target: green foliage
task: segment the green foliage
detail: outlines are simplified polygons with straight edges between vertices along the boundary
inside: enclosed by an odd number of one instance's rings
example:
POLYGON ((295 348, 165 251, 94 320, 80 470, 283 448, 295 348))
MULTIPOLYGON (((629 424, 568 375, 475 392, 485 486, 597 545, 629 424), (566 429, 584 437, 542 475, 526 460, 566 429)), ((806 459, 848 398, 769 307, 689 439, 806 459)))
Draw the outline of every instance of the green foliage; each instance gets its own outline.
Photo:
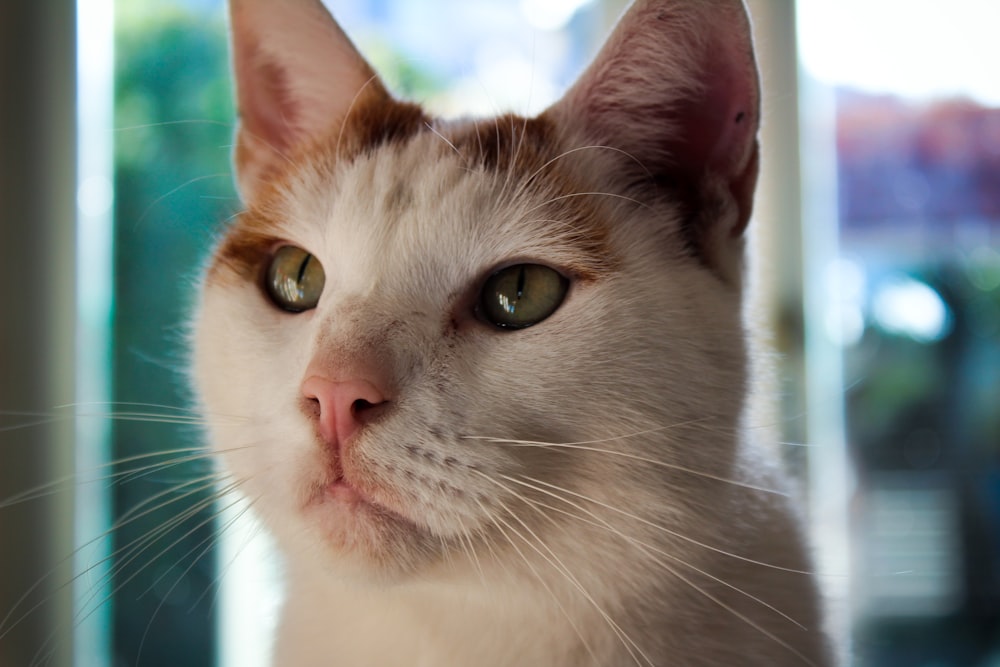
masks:
MULTIPOLYGON (((184 336, 197 269, 206 254, 215 230, 238 207, 229 168, 233 116, 223 16, 128 4, 119 7, 116 42, 115 155, 115 311, 114 399, 185 408, 184 336)), ((213 510, 207 502, 213 490, 205 484, 187 484, 210 472, 206 461, 180 464, 115 486, 115 521, 138 514, 115 533, 115 550, 122 549, 116 568, 114 618, 115 664, 209 667, 214 653, 213 585, 216 575, 210 545, 214 542, 213 510), (188 510, 192 516, 168 531, 157 533, 188 510)), ((198 445, 198 434, 177 426, 144 422, 118 422, 114 434, 114 458, 121 459, 198 445)))

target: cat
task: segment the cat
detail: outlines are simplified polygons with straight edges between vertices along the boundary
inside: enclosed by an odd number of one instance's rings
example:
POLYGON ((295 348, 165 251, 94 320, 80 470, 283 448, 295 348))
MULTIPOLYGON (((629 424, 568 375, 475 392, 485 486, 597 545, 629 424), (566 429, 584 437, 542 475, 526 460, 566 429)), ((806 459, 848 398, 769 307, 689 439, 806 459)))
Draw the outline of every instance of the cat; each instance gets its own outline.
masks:
POLYGON ((193 383, 205 414, 239 417, 211 421, 205 437, 278 546, 283 563, 284 598, 272 659, 280 667, 345 665, 478 666, 825 666, 833 664, 799 514, 771 450, 743 427, 749 382, 747 337, 741 318, 743 249, 758 169, 759 87, 748 16, 740 0, 636 0, 591 64, 560 100, 536 117, 442 120, 392 96, 319 0, 230 0, 232 51, 239 116, 234 163, 244 209, 220 239, 206 268, 193 328, 193 383))

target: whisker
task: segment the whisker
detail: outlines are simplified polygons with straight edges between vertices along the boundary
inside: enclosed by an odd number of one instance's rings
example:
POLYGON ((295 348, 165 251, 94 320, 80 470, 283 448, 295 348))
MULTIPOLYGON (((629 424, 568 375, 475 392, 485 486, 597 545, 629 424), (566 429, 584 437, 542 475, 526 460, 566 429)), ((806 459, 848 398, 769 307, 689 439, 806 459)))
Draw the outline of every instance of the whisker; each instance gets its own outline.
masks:
MULTIPOLYGON (((51 416, 9 426, 0 427, 0 433, 4 433, 28 429, 55 423, 68 419, 68 416, 51 416)), ((27 414, 14 414, 10 416, 34 416, 27 414)), ((12 414, 10 413, 0 413, 1 414, 12 414)))
MULTIPOLYGON (((120 521, 104 532, 81 545, 42 576, 14 603, 0 622, 0 639, 4 638, 34 612, 46 603, 45 599, 38 601, 19 615, 16 620, 12 620, 13 616, 34 591, 81 551, 98 541, 106 538, 119 528, 139 517, 134 517, 127 520, 120 521)), ((58 587, 63 588, 91 572, 100 565, 109 562, 117 562, 115 571, 119 571, 130 563, 149 546, 144 547, 135 553, 135 544, 122 547, 79 572, 73 574, 70 580, 58 587), (127 560, 121 561, 127 556, 127 560)), ((202 502, 157 528, 138 542, 138 546, 156 541, 163 534, 213 502, 215 497, 202 502)), ((118 591, 117 587, 111 594, 78 619, 78 623, 98 609, 118 591)), ((93 595, 80 603, 81 615, 86 607, 92 603, 101 586, 96 586, 93 595)), ((164 507, 214 484, 209 484, 167 502, 156 507, 164 507)), ((114 571, 101 576, 109 581, 114 575, 114 571)))
MULTIPOLYGON (((52 576, 64 565, 75 557, 80 551, 109 536, 115 531, 150 512, 166 506, 200 491, 215 484, 213 480, 212 483, 201 486, 179 497, 156 506, 137 516, 128 518, 128 514, 122 516, 120 520, 99 535, 83 543, 69 555, 60 561, 44 575, 39 578, 11 607, 0 622, 0 629, 7 626, 12 616, 31 593, 52 576)), ((86 575, 96 566, 114 559, 126 548, 123 547, 73 576, 73 580, 86 575)), ((0 640, 29 614, 45 602, 41 601, 26 612, 15 622, 0 634, 0 640)), ((151 498, 144 500, 142 504, 152 502, 176 489, 164 491, 151 498)), ((180 487, 198 483, 212 478, 206 477, 199 480, 193 480, 180 487)))
MULTIPOLYGON (((557 563, 552 563, 544 554, 538 553, 544 558, 577 589, 605 621, 622 642, 624 647, 630 654, 636 664, 640 664, 629 645, 651 665, 652 663, 635 641, 631 639, 600 605, 552 550, 520 517, 501 501, 500 506, 532 536, 542 548, 546 550, 557 563)), ((498 487, 530 506, 531 500, 517 491, 480 471, 474 471, 498 487)), ((538 550, 515 529, 504 521, 504 523, 530 546, 537 551, 538 550)), ((501 522, 504 519, 497 517, 501 522)))
MULTIPOLYGON (((708 421, 708 418, 697 418, 675 423, 670 425, 653 428, 600 439, 588 440, 558 444, 573 445, 588 445, 599 444, 617 440, 624 440, 672 430, 708 421)), ((464 435, 461 439, 488 440, 518 444, 541 445, 554 444, 537 441, 500 438, 491 436, 464 435)))
MULTIPOLYGON (((216 518, 213 514, 161 549, 159 553, 148 560, 134 572, 122 581, 102 599, 96 602, 96 593, 80 605, 80 610, 77 614, 76 624, 81 623, 115 596, 127 585, 175 546, 216 518), (88 604, 93 606, 88 610, 88 604)), ((136 546, 143 545, 141 549, 132 549, 128 559, 117 565, 114 570, 105 576, 105 581, 109 582, 122 573, 126 567, 158 541, 178 526, 199 513, 218 499, 214 496, 204 501, 199 503, 171 521, 156 530, 150 535, 138 541, 136 546)))
POLYGON ((650 209, 650 206, 634 198, 616 193, 608 192, 593 191, 591 192, 576 192, 557 196, 549 199, 526 210, 525 215, 553 203, 570 198, 586 196, 603 196, 622 200, 630 202, 644 209, 650 209))
POLYGON ((219 481, 226 478, 224 473, 213 473, 213 474, 194 479, 157 493, 144 499, 126 512, 122 514, 118 521, 105 533, 106 535, 150 514, 213 487, 219 481), (188 487, 194 487, 162 503, 150 506, 165 496, 169 496, 188 487))
MULTIPOLYGON (((550 491, 529 485, 529 487, 570 505, 590 515, 598 523, 545 503, 538 503, 543 506, 572 518, 609 531, 644 550, 647 554, 651 551, 662 555, 698 573, 739 593, 770 610, 803 630, 808 630, 805 626, 767 602, 669 553, 635 538, 628 536, 589 510, 550 491)), ((765 629, 748 617, 721 601, 659 558, 650 554, 654 561, 679 580, 732 614, 736 617, 792 653, 801 658, 809 665, 816 664, 789 644, 765 629)), ((532 504, 537 502, 521 496, 524 500, 532 504)))
POLYGON ((335 155, 339 156, 341 151, 342 142, 347 123, 351 116, 357 103, 366 89, 374 82, 378 80, 377 74, 373 74, 359 89, 353 97, 341 122, 336 145, 335 155))
POLYGON ((750 618, 724 602, 714 595, 664 563, 659 563, 674 576, 725 610, 732 614, 752 628, 793 654, 800 658, 807 664, 813 667, 819 667, 818 665, 791 645, 750 618))
POLYGON ((500 503, 501 508, 513 517, 530 534, 535 538, 541 548, 551 555, 548 556, 537 546, 501 517, 495 517, 501 522, 567 580, 591 605, 605 621, 620 640, 623 646, 637 665, 641 664, 634 652, 639 653, 651 667, 656 667, 638 646, 604 610, 562 562, 515 513, 502 503, 500 503))
POLYGON ((65 484, 91 484, 116 480, 121 484, 160 470, 201 460, 214 461, 218 453, 227 453, 250 448, 255 445, 246 445, 213 452, 199 447, 181 448, 139 454, 114 460, 81 472, 64 476, 56 480, 19 492, 0 501, 0 509, 45 497, 53 493, 65 484), (191 455, 168 460, 93 478, 84 477, 84 475, 117 467, 129 463, 176 454, 189 454, 191 455))
POLYGON ((677 538, 705 549, 734 559, 774 570, 803 575, 811 576, 815 573, 776 565, 742 556, 708 544, 677 532, 622 509, 610 505, 601 501, 547 482, 523 475, 521 480, 505 475, 501 475, 505 480, 524 485, 524 480, 553 489, 561 493, 565 493, 602 507, 677 538))
MULTIPOLYGON (((217 587, 223 579, 228 573, 235 561, 252 540, 262 532, 262 527, 258 524, 253 527, 253 532, 246 537, 225 566, 218 569, 218 573, 213 579, 213 585, 217 587)), ((234 517, 219 529, 217 537, 221 538, 225 532, 229 531, 235 523, 253 508, 259 497, 251 499, 247 498, 245 507, 241 509, 234 517)), ((206 589, 192 602, 191 609, 195 608, 209 592, 210 588, 206 586, 206 589)), ((245 483, 248 479, 242 479, 239 484, 245 483)), ((214 599, 210 608, 214 609, 215 601, 214 599)))
POLYGON ((558 161, 570 156, 576 153, 588 150, 605 150, 615 152, 623 155, 629 158, 645 171, 648 177, 652 179, 653 175, 637 157, 627 151, 611 146, 595 144, 591 145, 581 146, 567 150, 552 158, 547 161, 537 169, 523 182, 522 186, 514 196, 516 198, 523 193, 525 187, 532 182, 545 170, 558 161))
POLYGON ((188 425, 202 425, 220 422, 217 418, 209 419, 198 417, 178 415, 163 415, 152 413, 130 412, 112 412, 103 414, 93 413, 77 413, 75 417, 90 418, 100 417, 122 422, 133 422, 156 423, 188 425))
POLYGON ((483 587, 488 588, 487 578, 477 555, 469 532, 460 515, 456 514, 455 518, 460 528, 458 539, 459 543, 466 556, 476 569, 483 587))
POLYGON ((137 230, 154 208, 163 201, 185 188, 196 183, 208 180, 221 178, 230 176, 229 172, 216 172, 218 173, 209 174, 192 178, 178 185, 160 196, 155 198, 135 220, 134 226, 137 230))
POLYGON ((423 125, 446 144, 465 162, 467 162, 466 158, 456 146, 446 137, 428 122, 423 125))
MULTIPOLYGON (((242 482, 236 481, 225 487, 218 493, 193 505, 183 512, 134 543, 119 550, 127 552, 117 556, 115 570, 107 575, 109 581, 123 570, 174 529, 212 505, 217 500, 237 488, 242 482)), ((86 606, 94 601, 93 596, 81 605, 81 621, 106 603, 125 586, 139 576, 164 554, 188 537, 215 519, 217 511, 159 550, 159 554, 151 558, 122 581, 103 599, 87 611, 86 606)), ((223 511, 236 504, 240 500, 235 500, 223 508, 223 511)))
POLYGON ((0 410, 0 417, 11 417, 34 418, 33 421, 0 427, 0 433, 16 431, 78 418, 102 418, 120 421, 133 421, 197 425, 219 423, 224 419, 237 423, 244 422, 246 418, 233 415, 203 416, 195 410, 160 404, 115 402, 98 402, 74 403, 58 405, 48 411, 20 410, 0 410), (100 407, 103 406, 121 406, 141 408, 154 408, 168 412, 166 414, 146 411, 83 412, 74 410, 81 407, 100 407), (70 409, 75 411, 67 414, 70 409))
POLYGON ((201 413, 193 408, 166 404, 146 402, 114 401, 85 401, 81 402, 66 403, 57 405, 53 409, 60 410, 66 410, 84 407, 122 407, 133 408, 156 409, 176 413, 186 413, 190 415, 196 415, 201 413))
MULTIPOLYGON (((138 646, 137 658, 142 655, 144 645, 155 618, 169 597, 176 588, 217 542, 222 533, 249 510, 249 505, 241 509, 239 513, 228 521, 217 531, 213 531, 185 553, 177 558, 177 562, 182 562, 195 552, 200 549, 199 553, 184 570, 161 598, 160 602, 151 616, 138 646)), ((148 594, 155 588, 158 583, 164 579, 171 570, 166 570, 143 592, 143 596, 148 594)), ((204 591, 189 609, 189 614, 205 594, 204 591)))
MULTIPOLYGON (((607 530, 627 541, 645 550, 648 554, 652 552, 659 554, 712 580, 737 592, 762 605, 802 629, 807 628, 790 616, 765 601, 714 575, 664 550, 649 544, 644 541, 626 534, 593 512, 576 503, 565 499, 554 492, 531 486, 535 490, 550 496, 586 513, 594 520, 576 515, 568 511, 540 501, 525 498, 529 503, 537 504, 592 526, 607 530)), ((657 563, 663 565, 657 557, 651 555, 657 563)))
POLYGON ((233 123, 209 119, 179 119, 181 120, 163 121, 152 123, 137 124, 113 128, 113 132, 118 133, 136 130, 145 129, 184 125, 212 125, 227 128, 234 128, 233 123))
POLYGON ((499 532, 515 551, 539 583, 547 592, 574 631, 580 639, 588 653, 596 660, 595 654, 581 631, 566 608, 545 579, 502 527, 496 518, 477 500, 482 511, 499 532))
POLYGON ((584 444, 572 443, 552 443, 512 440, 497 438, 481 438, 493 443, 521 447, 534 447, 553 450, 569 450, 586 451, 611 455, 626 459, 638 461, 704 478, 710 479, 739 487, 761 492, 786 497, 790 496, 786 492, 727 478, 707 472, 697 470, 684 466, 625 452, 588 446, 584 444))

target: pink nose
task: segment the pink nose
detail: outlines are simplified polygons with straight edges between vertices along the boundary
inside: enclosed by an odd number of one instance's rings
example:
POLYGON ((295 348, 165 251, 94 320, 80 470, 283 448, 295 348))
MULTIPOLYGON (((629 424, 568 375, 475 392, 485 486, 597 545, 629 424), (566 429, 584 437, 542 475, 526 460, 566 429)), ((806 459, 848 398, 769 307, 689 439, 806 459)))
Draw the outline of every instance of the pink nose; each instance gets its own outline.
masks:
POLYGON ((316 402, 319 408, 318 421, 318 429, 322 438, 329 444, 340 447, 344 445, 360 427, 369 421, 386 401, 381 391, 373 384, 365 380, 333 381, 317 375, 311 375, 302 383, 302 392, 305 397, 316 402))

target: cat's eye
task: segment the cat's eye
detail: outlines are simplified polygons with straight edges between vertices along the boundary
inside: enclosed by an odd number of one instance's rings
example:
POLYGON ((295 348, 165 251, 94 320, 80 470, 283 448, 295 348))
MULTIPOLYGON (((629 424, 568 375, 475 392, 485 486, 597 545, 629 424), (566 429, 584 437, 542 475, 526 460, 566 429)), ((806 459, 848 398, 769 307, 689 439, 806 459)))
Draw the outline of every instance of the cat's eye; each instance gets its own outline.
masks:
POLYGON ((321 264, 313 255, 300 248, 288 245, 280 248, 273 255, 267 270, 265 286, 268 295, 275 304, 286 311, 300 312, 316 308, 325 283, 325 273, 321 264))
POLYGON ((518 264, 499 270, 487 279, 481 292, 479 306, 481 316, 490 323, 500 328, 519 329, 534 325, 549 317, 562 304, 568 289, 568 280, 560 273, 549 267, 536 264, 518 264))

